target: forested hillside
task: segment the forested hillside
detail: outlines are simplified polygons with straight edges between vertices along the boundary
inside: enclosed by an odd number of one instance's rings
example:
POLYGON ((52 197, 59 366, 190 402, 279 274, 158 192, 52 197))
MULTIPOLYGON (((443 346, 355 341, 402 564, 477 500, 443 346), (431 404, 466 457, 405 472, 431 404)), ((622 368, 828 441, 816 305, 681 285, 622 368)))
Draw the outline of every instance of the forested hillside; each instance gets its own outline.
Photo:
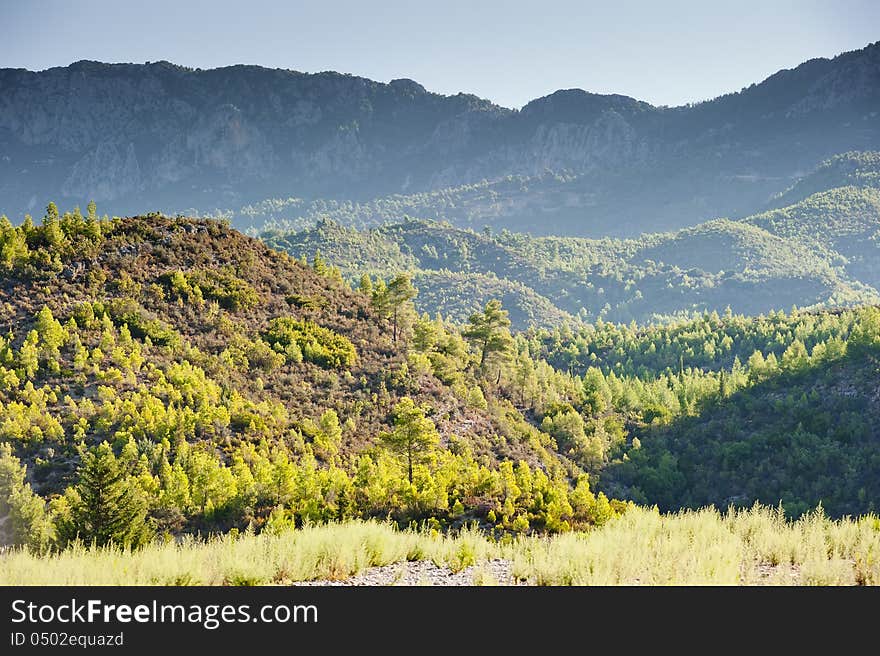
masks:
MULTIPOLYGON (((301 198, 275 198, 249 204, 237 209, 215 210, 204 214, 230 220, 250 233, 262 231, 295 232, 311 227, 324 218, 349 227, 366 228, 398 222, 404 217, 448 222, 456 227, 481 231, 486 228, 524 230, 534 235, 545 236, 638 237, 640 233, 697 224, 684 218, 658 217, 656 206, 645 206, 638 220, 630 221, 619 215, 610 216, 605 223, 599 224, 591 219, 596 209, 577 201, 579 178, 562 173, 529 177, 512 175, 492 182, 487 181, 418 193, 397 194, 361 201, 324 199, 308 201, 301 198)), ((797 204, 813 194, 841 187, 880 188, 880 154, 876 151, 849 151, 809 165, 805 174, 801 171, 785 179, 763 182, 770 190, 762 202, 727 213, 732 218, 741 218, 757 211, 777 209, 797 204)), ((614 192, 629 199, 641 193, 638 177, 621 182, 614 192)), ((702 216, 707 219, 719 215, 706 211, 702 216)), ((690 190, 698 186, 695 181, 690 181, 690 190)))
MULTIPOLYGON (((719 219, 672 233, 648 234, 629 240, 535 237, 520 233, 464 230, 447 223, 412 221, 359 230, 322 218, 314 228, 299 231, 269 230, 261 235, 269 244, 298 256, 320 253, 349 279, 390 270, 409 270, 422 292, 416 303, 421 312, 440 313, 460 321, 493 297, 503 298, 516 327, 553 326, 566 318, 643 323, 731 307, 736 313, 755 314, 796 306, 804 308, 878 302, 880 281, 880 195, 871 166, 862 166, 850 181, 860 180, 864 185, 835 187, 814 193, 793 204, 739 220, 719 219)), ((863 161, 874 162, 876 153, 859 155, 863 161)))
POLYGON ((12 539, 43 547, 77 538, 137 543, 151 533, 275 526, 358 516, 391 516, 402 522, 431 519, 437 527, 474 518, 500 530, 561 530, 603 520, 617 512, 604 497, 594 497, 580 468, 556 452, 552 438, 528 422, 503 395, 493 393, 513 344, 502 311, 468 333, 443 323, 417 320, 409 302, 415 292, 405 275, 380 283, 369 293, 353 291, 318 258, 306 265, 217 223, 155 216, 101 220, 92 204, 87 213, 60 213, 50 204, 41 225, 0 223, 0 264, 3 268, 0 362, 1 515, 10 517, 12 539))
POLYGON ((853 151, 839 154, 820 163, 813 171, 801 177, 791 186, 773 197, 766 209, 774 209, 790 205, 802 200, 813 194, 831 189, 850 186, 880 188, 880 152, 872 151, 853 151))
POLYGON ((869 308, 835 312, 775 313, 755 318, 710 314, 696 320, 641 329, 599 323, 579 330, 534 331, 529 350, 559 369, 583 374, 584 405, 578 408, 600 426, 609 423, 625 426, 627 446, 602 461, 601 486, 606 492, 670 510, 682 507, 748 505, 756 500, 783 504, 788 512, 797 515, 819 504, 836 516, 876 511, 880 502, 880 405, 880 309, 869 308))

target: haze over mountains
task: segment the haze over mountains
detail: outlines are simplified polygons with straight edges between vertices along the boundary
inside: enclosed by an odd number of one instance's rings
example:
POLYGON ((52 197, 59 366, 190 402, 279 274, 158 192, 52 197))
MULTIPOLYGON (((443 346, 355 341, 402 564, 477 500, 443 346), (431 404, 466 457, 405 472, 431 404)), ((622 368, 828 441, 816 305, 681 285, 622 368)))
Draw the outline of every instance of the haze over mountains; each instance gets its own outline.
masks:
POLYGON ((837 153, 880 149, 880 43, 830 59, 815 59, 738 92, 696 105, 676 108, 656 107, 628 97, 564 89, 512 111, 471 95, 440 96, 407 79, 384 84, 335 72, 308 74, 249 66, 197 71, 166 63, 106 64, 85 61, 40 72, 0 69, 0 211, 19 221, 24 212, 39 213, 50 198, 69 206, 95 199, 104 211, 122 215, 146 210, 230 210, 236 226, 259 225, 267 219, 296 221, 309 213, 360 200, 362 223, 379 223, 384 217, 370 207, 422 207, 417 218, 444 218, 459 225, 490 225, 545 234, 628 237, 691 226, 718 216, 743 217, 765 208, 770 200, 837 153))

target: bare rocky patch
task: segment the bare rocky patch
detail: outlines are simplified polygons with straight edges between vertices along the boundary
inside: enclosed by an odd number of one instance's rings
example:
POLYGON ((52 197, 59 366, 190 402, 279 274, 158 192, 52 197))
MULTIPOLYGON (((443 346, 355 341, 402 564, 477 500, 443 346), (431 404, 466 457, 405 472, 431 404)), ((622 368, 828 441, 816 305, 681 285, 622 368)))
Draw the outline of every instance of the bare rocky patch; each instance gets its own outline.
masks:
POLYGON ((437 565, 431 561, 407 561, 388 565, 369 568, 350 578, 336 581, 328 580, 300 581, 293 584, 300 586, 461 586, 488 585, 513 585, 522 584, 513 578, 510 561, 500 559, 493 559, 455 571, 447 567, 437 565))

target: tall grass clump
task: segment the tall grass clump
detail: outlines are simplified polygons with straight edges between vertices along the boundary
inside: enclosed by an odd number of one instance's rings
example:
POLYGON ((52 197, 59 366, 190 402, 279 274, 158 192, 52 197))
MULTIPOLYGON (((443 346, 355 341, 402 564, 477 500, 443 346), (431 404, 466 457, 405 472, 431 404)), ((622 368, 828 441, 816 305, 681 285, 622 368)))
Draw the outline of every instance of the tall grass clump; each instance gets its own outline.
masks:
POLYGON ((744 548, 741 539, 726 529, 714 510, 687 511, 665 516, 655 510, 635 508, 598 530, 587 533, 574 533, 539 539, 518 540, 510 550, 515 578, 531 580, 540 585, 655 585, 688 583, 725 584, 737 582, 744 548))

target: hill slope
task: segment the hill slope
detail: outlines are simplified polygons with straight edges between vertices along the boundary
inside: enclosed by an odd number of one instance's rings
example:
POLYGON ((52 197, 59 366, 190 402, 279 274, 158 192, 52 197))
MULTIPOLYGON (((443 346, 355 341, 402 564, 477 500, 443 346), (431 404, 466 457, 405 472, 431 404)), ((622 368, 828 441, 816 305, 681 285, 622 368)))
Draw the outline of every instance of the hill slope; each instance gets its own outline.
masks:
POLYGON ((795 242, 806 245, 813 253, 814 258, 821 259, 838 266, 849 277, 876 288, 880 287, 880 188, 847 186, 814 194, 791 206, 750 217, 744 222, 762 228, 788 242, 795 242))
MULTIPOLYGON (((406 305, 399 308, 398 339, 393 338, 390 322, 365 295, 351 290, 332 270, 310 267, 218 223, 156 215, 111 220, 71 213, 59 216, 51 204, 42 225, 13 228, 5 218, 0 221, 0 267, 5 271, 0 296, 0 323, 6 336, 0 340, 0 471, 18 472, 17 458, 27 465, 26 485, 53 502, 48 510, 61 544, 88 527, 77 520, 83 467, 93 455, 116 469, 146 514, 145 526, 168 532, 254 527, 359 516, 393 516, 402 522, 430 519, 437 527, 490 516, 501 530, 567 530, 572 524, 591 521, 593 498, 578 467, 556 452, 552 439, 527 422, 511 403, 476 376, 466 341, 452 328, 429 322, 431 339, 412 329, 406 305), (505 489, 504 476, 513 476, 533 489, 565 500, 577 490, 580 496, 551 509, 530 493, 517 501, 505 489), (416 456, 394 439, 421 439, 416 456)), ((6 473, 0 480, 0 516, 27 509, 30 525, 40 503, 18 507, 6 473)), ((33 539, 45 547, 47 534, 33 539)))
POLYGON ((789 188, 772 198, 766 209, 774 209, 792 205, 816 193, 840 187, 854 186, 859 187, 880 188, 880 152, 872 151, 860 152, 854 151, 837 155, 822 162, 812 171, 799 179, 789 188))
MULTIPOLYGON (((781 502, 789 514, 798 515, 820 504, 834 516, 878 511, 880 504, 880 387, 880 309, 867 307, 855 311, 780 313, 756 317, 709 314, 694 320, 644 328, 596 324, 573 330, 537 331, 532 350, 558 368, 583 375, 583 398, 572 403, 594 434, 617 434, 618 443, 599 461, 588 450, 575 458, 598 473, 599 485, 606 493, 671 510, 709 505, 749 507, 756 501, 775 506, 781 502)), ((553 430, 566 409, 551 405, 549 427, 553 430)))
MULTIPOLYGON (((377 516, 443 528, 475 520, 498 535, 513 532, 557 532, 605 522, 629 507, 593 490, 672 508, 713 503, 779 502, 795 515, 821 502, 834 514, 865 512, 878 507, 876 377, 880 338, 880 311, 873 307, 747 317, 729 312, 642 328, 601 321, 509 334, 504 311, 492 303, 464 327, 413 315, 405 278, 372 285, 370 293, 355 292, 320 258, 306 265, 215 222, 158 216, 99 220, 93 211, 60 215, 50 206, 41 226, 0 224, 0 266, 5 271, 0 319, 8 332, 0 344, 0 510, 5 541, 62 546, 79 537, 96 538, 89 512, 129 512, 132 527, 175 533, 251 528, 272 531, 306 522, 377 516), (95 480, 124 483, 125 496, 94 505, 95 480)), ((388 228, 435 259, 446 228, 416 223, 388 228)), ((484 257, 505 252, 497 241, 468 232, 456 244, 484 257)), ((611 241, 606 253, 634 256, 646 245, 611 241)), ((568 240, 544 240, 535 246, 568 258, 568 240)), ((738 226, 746 237, 759 228, 738 226)))
POLYGON ((626 460, 607 469, 602 485, 607 492, 645 502, 657 503, 664 511, 685 506, 696 508, 711 504, 722 508, 731 504, 747 506, 760 499, 763 503, 782 503, 788 512, 797 516, 821 502, 825 510, 835 516, 877 511, 880 506, 880 416, 877 352, 858 352, 836 361, 805 364, 748 388, 708 402, 696 416, 684 417, 665 426, 643 426, 632 431, 642 446, 626 460))

